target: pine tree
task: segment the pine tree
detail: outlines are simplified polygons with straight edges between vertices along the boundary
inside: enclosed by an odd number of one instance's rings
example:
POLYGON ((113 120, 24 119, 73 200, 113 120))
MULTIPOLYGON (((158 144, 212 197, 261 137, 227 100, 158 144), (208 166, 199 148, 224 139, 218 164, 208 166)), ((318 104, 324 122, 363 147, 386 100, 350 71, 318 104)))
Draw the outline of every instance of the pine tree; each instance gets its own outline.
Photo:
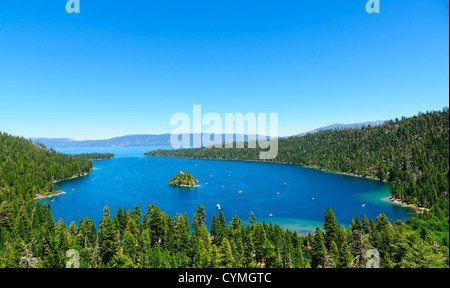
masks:
POLYGON ((334 242, 338 241, 339 232, 340 228, 334 213, 330 207, 328 207, 324 218, 324 225, 325 235, 326 247, 329 249, 331 246, 331 244, 334 240, 334 242))
POLYGON ((149 207, 149 212, 148 221, 147 225, 152 245, 154 245, 161 242, 163 236, 164 230, 163 216, 158 206, 151 204, 149 207))
POLYGON ((174 244, 176 251, 187 253, 189 246, 189 241, 190 233, 189 229, 190 229, 188 224, 186 224, 186 218, 181 215, 177 214, 176 216, 174 230, 174 244))
POLYGON ((317 226, 315 231, 314 240, 312 244, 311 259, 311 265, 314 269, 315 268, 319 266, 323 267, 324 261, 324 254, 326 253, 325 240, 322 231, 319 226, 317 226))
POLYGON ((339 238, 339 244, 340 242, 339 251, 339 257, 337 263, 337 267, 340 268, 348 268, 352 260, 352 256, 348 245, 347 234, 346 230, 344 226, 342 226, 340 231, 339 238))
POLYGON ((143 216, 139 205, 138 202, 135 206, 134 210, 131 212, 131 216, 134 220, 137 225, 141 225, 140 224, 142 220, 142 216, 143 216))
POLYGON ((220 268, 221 266, 220 259, 221 261, 217 246, 214 244, 212 244, 210 251, 210 255, 211 255, 210 259, 211 259, 209 267, 212 268, 220 268))
POLYGON ((98 232, 100 255, 103 265, 107 265, 111 261, 118 250, 118 236, 114 226, 112 223, 110 216, 109 207, 105 206, 103 213, 103 218, 100 224, 100 228, 98 232))
POLYGON ((266 238, 266 233, 263 224, 259 223, 256 223, 253 229, 252 234, 252 240, 254 245, 255 259, 258 265, 262 264, 264 257, 264 245, 266 238))
POLYGON ((230 244, 227 238, 223 238, 222 242, 218 250, 219 259, 220 267, 227 268, 232 268, 235 260, 233 256, 230 244))
POLYGON ((364 233, 371 234, 372 232, 371 226, 368 218, 364 213, 363 217, 363 221, 362 219, 363 225, 363 229, 364 233))
POLYGON ((375 247, 377 247, 381 257, 382 264, 387 260, 391 247, 394 237, 394 232, 392 228, 391 224, 385 214, 380 214, 377 218, 377 222, 375 230, 372 234, 371 241, 375 247))
POLYGON ((129 257, 134 262, 137 257, 138 249, 138 243, 136 239, 133 234, 129 231, 127 230, 124 235, 122 244, 123 254, 129 257))
POLYGON ((194 234, 198 233, 198 232, 201 227, 205 225, 206 219, 206 213, 202 204, 198 204, 198 205, 194 214, 194 217, 192 223, 193 232, 194 234))
POLYGON ((115 229, 120 231, 121 235, 125 234, 124 233, 125 227, 127 222, 126 221, 125 216, 121 207, 119 206, 118 210, 117 211, 113 220, 113 223, 115 227, 115 229))

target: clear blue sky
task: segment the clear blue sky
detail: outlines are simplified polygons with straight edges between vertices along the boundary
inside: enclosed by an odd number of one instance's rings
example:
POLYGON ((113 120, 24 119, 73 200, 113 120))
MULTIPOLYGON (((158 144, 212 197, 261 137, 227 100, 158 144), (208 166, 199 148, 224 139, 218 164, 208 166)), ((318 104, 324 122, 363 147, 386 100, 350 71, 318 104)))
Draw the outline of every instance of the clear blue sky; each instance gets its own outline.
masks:
POLYGON ((172 131, 175 127, 170 125, 170 117, 177 112, 192 113, 193 104, 202 104, 203 113, 279 113, 279 135, 291 135, 335 123, 352 123, 415 115, 419 111, 440 110, 449 103, 449 2, 445 0, 380 0, 381 14, 368 14, 365 10, 366 0, 319 1, 213 0, 170 1, 136 0, 130 1, 80 0, 81 14, 66 14, 64 0, 30 1, 0 0, 0 131, 27 137, 66 137, 79 140, 108 138, 130 134, 158 134, 172 131))

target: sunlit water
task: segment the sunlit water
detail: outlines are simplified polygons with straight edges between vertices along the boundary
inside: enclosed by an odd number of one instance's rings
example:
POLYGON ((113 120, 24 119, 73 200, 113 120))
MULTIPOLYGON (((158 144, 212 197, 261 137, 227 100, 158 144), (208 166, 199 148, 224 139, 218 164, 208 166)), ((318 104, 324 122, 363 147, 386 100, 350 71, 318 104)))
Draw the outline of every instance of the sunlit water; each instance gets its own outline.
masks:
POLYGON ((94 161, 94 170, 87 176, 61 182, 56 185, 67 194, 43 200, 51 204, 53 215, 57 222, 61 217, 68 225, 71 221, 79 222, 80 218, 90 216, 98 227, 103 214, 103 208, 108 204, 112 218, 119 207, 133 210, 137 202, 144 214, 149 204, 154 203, 163 211, 174 217, 176 213, 187 212, 191 220, 197 206, 200 202, 204 206, 207 214, 207 225, 211 220, 213 215, 219 215, 219 210, 215 207, 219 203, 228 223, 236 214, 247 224, 250 212, 255 213, 258 221, 278 223, 283 227, 302 234, 315 230, 316 225, 323 226, 324 215, 328 206, 332 208, 340 224, 347 226, 353 218, 364 214, 375 219, 380 213, 384 213, 392 220, 405 220, 415 211, 381 200, 390 194, 391 185, 378 181, 341 175, 290 165, 249 162, 201 160, 160 157, 144 157, 142 153, 162 147, 96 147, 92 148, 60 148, 55 150, 65 153, 104 152, 116 153, 117 158, 109 160, 94 161), (180 171, 188 171, 198 179, 201 187, 193 188, 172 187, 166 183, 180 171))

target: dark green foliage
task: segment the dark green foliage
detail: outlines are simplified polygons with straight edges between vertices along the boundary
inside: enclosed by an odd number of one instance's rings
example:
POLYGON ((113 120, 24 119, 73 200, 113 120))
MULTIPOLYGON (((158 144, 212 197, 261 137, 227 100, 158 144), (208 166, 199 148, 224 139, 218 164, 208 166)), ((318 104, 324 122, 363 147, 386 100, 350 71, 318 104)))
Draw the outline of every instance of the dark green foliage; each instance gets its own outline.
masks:
POLYGON ((318 225, 316 229, 314 240, 312 244, 311 257, 311 265, 314 269, 315 268, 320 266, 322 269, 326 260, 326 254, 325 239, 323 234, 322 231, 318 225))
POLYGON ((36 144, 31 141, 18 137, 14 137, 4 133, 0 133, 0 191, 6 190, 1 195, 1 199, 5 200, 11 197, 16 197, 22 200, 28 200, 32 199, 39 193, 52 191, 54 182, 90 172, 92 168, 92 162, 82 157, 74 155, 68 155, 56 152, 52 149, 48 150, 42 144, 36 144))
POLYGON ((188 172, 187 171, 185 172, 180 171, 176 176, 169 180, 168 184, 172 186, 191 187, 196 187, 198 182, 198 180, 188 172))
MULTIPOLYGON (((449 216, 449 111, 446 107, 443 111, 422 113, 414 117, 391 120, 380 126, 340 130, 328 130, 300 137, 279 138, 277 158, 270 160, 259 160, 260 148, 249 149, 246 142, 244 148, 222 149, 212 149, 208 147, 174 150, 158 150, 146 153, 147 156, 162 156, 204 159, 256 161, 266 161, 280 163, 301 165, 328 171, 378 179, 392 183, 392 195, 406 203, 429 208, 422 213, 409 219, 405 224, 397 221, 393 224, 383 215, 378 216, 376 224, 373 219, 355 217, 347 231, 343 227, 339 228, 338 223, 331 209, 327 210, 324 225, 325 235, 317 230, 315 236, 301 237, 302 244, 311 258, 311 266, 334 267, 364 266, 367 261, 364 254, 371 246, 379 250, 382 267, 448 267, 449 216)), ((263 259, 259 256, 263 250, 265 237, 252 214, 249 229, 258 233, 247 236, 246 241, 252 240, 257 261, 263 259)))
POLYGON ((104 160, 111 159, 115 157, 115 155, 111 153, 83 153, 79 154, 76 154, 77 156, 82 157, 89 160, 104 160))
MULTIPOLYGON (((447 108, 442 111, 423 113, 417 116, 388 121, 381 126, 339 130, 327 130, 299 137, 280 138, 278 144, 278 153, 275 159, 266 161, 291 164, 296 164, 308 167, 323 169, 330 172, 344 173, 384 180, 392 183, 392 194, 405 202, 428 207, 438 205, 444 216, 448 218, 449 180, 449 112, 447 108)), ((158 150, 146 153, 147 156, 163 156, 208 159, 264 161, 259 159, 260 148, 249 149, 246 142, 245 148, 223 149, 198 148, 194 149, 158 150)))
MULTIPOLYGON (((80 219, 77 226, 74 221, 67 226, 61 219, 55 223, 49 204, 37 204, 33 199, 36 194, 51 191, 55 181, 87 173, 92 169, 92 163, 84 157, 65 155, 18 137, 0 134, 0 267, 65 267, 68 260, 66 252, 75 248, 80 254, 80 267, 153 267, 157 268, 198 267, 274 267, 290 268, 317 267, 363 267, 370 262, 365 253, 374 248, 380 253, 380 267, 449 267, 448 176, 448 109, 388 123, 379 127, 324 132, 281 140, 278 162, 295 163, 329 170, 385 179, 393 183, 393 194, 408 202, 419 204, 432 208, 406 221, 392 221, 382 214, 373 219, 355 217, 349 227, 340 226, 331 208, 325 211, 323 232, 319 226, 314 234, 300 236, 275 224, 259 223, 252 212, 247 226, 236 216, 227 224, 224 213, 213 216, 210 232, 206 226, 206 212, 200 203, 190 223, 187 213, 177 215, 173 218, 151 203, 144 216, 138 204, 132 210, 119 208, 112 221, 107 205, 98 231, 90 217, 80 219)), ((203 149, 181 151, 177 156, 195 155, 204 158, 256 160, 258 149, 244 149, 235 154, 236 149, 203 149)))
MULTIPOLYGON (((377 217, 375 227, 372 232, 367 233, 357 225, 346 230, 342 225, 337 231, 337 235, 329 234, 331 238, 330 247, 326 245, 327 237, 318 226, 314 235, 300 236, 275 224, 253 222, 253 229, 251 224, 243 225, 238 216, 233 217, 228 226, 224 226, 225 216, 214 217, 217 228, 215 234, 223 238, 218 245, 209 240, 212 233, 208 232, 203 222, 206 216, 200 204, 193 218, 193 227, 191 231, 187 215, 178 214, 173 219, 153 204, 149 205, 147 212, 143 217, 147 222, 137 223, 133 217, 128 217, 122 237, 120 230, 111 218, 109 208, 105 206, 103 219, 97 232, 91 218, 81 218, 77 226, 73 221, 68 227, 61 219, 56 225, 53 219, 50 208, 47 204, 37 204, 31 208, 33 217, 26 213, 27 206, 16 211, 3 203, 1 212, 11 224, 2 226, 0 233, 0 267, 65 267, 67 260, 65 253, 70 249, 76 249, 80 255, 80 267, 156 267, 160 268, 193 267, 271 267, 275 268, 334 267, 364 267, 368 260, 363 257, 369 248, 374 248, 379 251, 381 259, 380 267, 448 267, 448 222, 441 227, 443 236, 440 244, 432 231, 427 228, 427 222, 417 219, 408 224, 398 221, 390 223, 384 214, 377 217), (305 258, 304 251, 309 256, 305 258), (18 222, 19 214, 22 219, 18 222)), ((114 219, 119 219, 123 215, 121 207, 115 214, 114 219)), ((330 219, 330 210, 327 210, 325 219, 330 219)))
POLYGON ((324 222, 325 237, 325 241, 327 248, 331 248, 331 244, 333 241, 337 243, 339 235, 340 228, 338 224, 337 220, 334 214, 334 213, 330 207, 328 207, 326 211, 324 222))

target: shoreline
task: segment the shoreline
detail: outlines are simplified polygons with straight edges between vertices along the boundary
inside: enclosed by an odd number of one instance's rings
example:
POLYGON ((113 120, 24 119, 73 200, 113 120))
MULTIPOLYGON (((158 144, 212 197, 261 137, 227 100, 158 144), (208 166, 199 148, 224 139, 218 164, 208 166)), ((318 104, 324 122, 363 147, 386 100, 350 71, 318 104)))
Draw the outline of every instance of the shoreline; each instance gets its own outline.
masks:
POLYGON ((50 198, 61 195, 66 194, 66 192, 62 191, 57 191, 54 193, 46 195, 36 194, 36 198, 35 196, 34 200, 39 200, 43 199, 50 198))
POLYGON ((409 204, 403 201, 399 198, 392 195, 382 198, 383 201, 389 202, 393 204, 399 205, 406 208, 411 208, 415 210, 416 210, 417 213, 422 213, 425 211, 429 211, 429 208, 423 207, 416 204, 409 204))
POLYGON ((169 186, 176 187, 183 187, 192 188, 201 187, 201 185, 187 185, 183 184, 179 185, 175 185, 169 184, 169 186))
POLYGON ((80 174, 75 175, 68 178, 61 179, 57 180, 53 180, 52 184, 53 183, 54 184, 67 180, 69 180, 77 178, 86 176, 90 174, 94 169, 94 167, 92 167, 89 172, 87 172, 80 174))
MULTIPOLYGON (((33 200, 38 200, 55 197, 58 196, 65 194, 66 194, 66 192, 59 190, 55 192, 54 193, 41 195, 42 194, 37 193, 33 200)), ((67 180, 75 179, 77 178, 87 176, 96 168, 92 167, 89 172, 81 173, 83 174, 78 174, 68 178, 56 180, 53 180, 52 184, 54 184, 67 180)), ((49 193, 51 192, 46 192, 49 193)))
POLYGON ((297 166, 305 168, 319 170, 323 172, 335 174, 348 176, 366 179, 378 181, 380 181, 384 183, 391 184, 389 181, 385 180, 381 180, 375 177, 365 176, 363 176, 351 173, 343 172, 338 172, 328 171, 322 168, 293 163, 289 162, 273 161, 251 160, 233 159, 225 159, 203 158, 185 157, 171 156, 167 156, 145 155, 144 153, 144 157, 159 157, 176 158, 180 158, 200 160, 226 161, 249 162, 261 163, 274 164, 290 165, 297 166))
MULTIPOLYGON (((334 172, 325 170, 321 168, 292 163, 287 162, 275 161, 248 160, 228 159, 215 159, 187 157, 167 156, 161 156, 145 155, 144 153, 144 157, 157 157, 180 158, 201 160, 208 160, 229 161, 252 162, 273 164, 290 165, 298 166, 303 168, 319 170, 323 172, 341 175, 378 181, 388 184, 392 184, 386 180, 381 180, 375 177, 363 176, 355 174, 343 172, 334 172)), ((409 204, 391 194, 390 195, 381 199, 383 201, 389 202, 396 205, 399 205, 406 208, 410 208, 414 209, 418 213, 422 213, 425 211, 429 211, 429 208, 422 207, 415 204, 409 204)))

